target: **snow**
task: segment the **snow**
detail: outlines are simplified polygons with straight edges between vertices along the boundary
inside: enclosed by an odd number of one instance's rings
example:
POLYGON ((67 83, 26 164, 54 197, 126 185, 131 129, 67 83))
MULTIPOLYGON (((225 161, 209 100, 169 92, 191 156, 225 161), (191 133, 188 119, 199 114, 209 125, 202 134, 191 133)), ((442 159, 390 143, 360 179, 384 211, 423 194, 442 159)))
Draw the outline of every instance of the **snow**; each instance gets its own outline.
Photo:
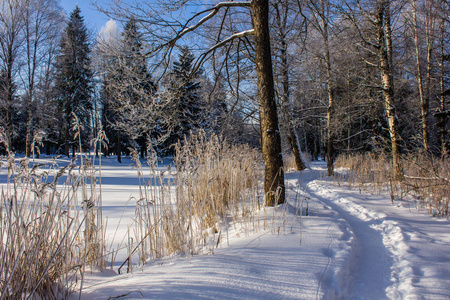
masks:
MULTIPOLYGON (((117 269, 125 257, 119 255, 113 269, 86 274, 81 299, 450 299, 450 221, 444 218, 434 218, 409 203, 397 200, 392 204, 389 195, 377 195, 336 184, 333 179, 326 176, 326 165, 322 162, 313 162, 306 171, 285 174, 289 202, 274 209, 269 207, 260 212, 261 231, 253 232, 230 228, 228 239, 222 239, 218 246, 207 254, 187 257, 174 256, 155 261, 150 261, 141 268, 134 268, 132 273, 117 275, 117 269)), ((112 159, 102 159, 102 189, 104 210, 103 214, 108 217, 107 238, 116 245, 132 223, 135 201, 139 194, 136 171, 130 167, 131 161, 124 159, 124 163, 118 164, 112 159)), ((75 293, 71 296, 77 300, 79 295, 75 293)), ((171 161, 163 162, 164 167, 171 161)))

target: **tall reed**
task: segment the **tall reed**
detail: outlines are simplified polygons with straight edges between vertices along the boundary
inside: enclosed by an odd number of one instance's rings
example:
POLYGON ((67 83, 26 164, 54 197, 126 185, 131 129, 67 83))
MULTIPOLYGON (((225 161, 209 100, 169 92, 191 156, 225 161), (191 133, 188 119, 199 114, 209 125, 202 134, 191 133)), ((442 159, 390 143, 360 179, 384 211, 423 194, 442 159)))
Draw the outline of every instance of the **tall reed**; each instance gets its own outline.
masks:
POLYGON ((419 153, 410 153, 402 157, 402 164, 404 175, 404 180, 400 182, 393 181, 391 174, 392 174, 391 164, 388 157, 384 155, 377 155, 370 153, 365 154, 343 155, 339 156, 336 161, 336 168, 343 167, 346 171, 337 173, 335 178, 338 183, 344 181, 351 185, 355 185, 361 189, 368 189, 382 193, 389 192, 392 202, 396 199, 412 199, 418 208, 426 208, 431 215, 436 216, 449 216, 450 190, 450 158, 438 158, 429 154, 419 153))
POLYGON ((104 240, 99 232, 102 222, 92 213, 98 206, 98 198, 95 191, 95 169, 86 157, 81 165, 76 165, 76 157, 66 166, 59 168, 55 162, 48 164, 36 164, 26 158, 17 160, 12 152, 1 160, 1 173, 6 172, 7 183, 3 184, 0 199, 0 279, 0 299, 58 299, 67 298, 75 286, 78 279, 82 277, 86 264, 92 268, 104 266, 106 259, 104 255, 104 240))
MULTIPOLYGON (((158 163, 155 151, 149 151, 147 162, 151 168, 150 176, 141 183, 141 196, 136 207, 136 220, 135 233, 138 240, 134 249, 139 255, 141 262, 174 254, 189 255, 202 252, 212 252, 217 245, 225 239, 230 225, 242 232, 257 230, 259 225, 254 217, 255 213, 260 207, 260 194, 261 160, 259 152, 245 145, 232 145, 213 134, 209 136, 203 131, 184 141, 183 145, 177 143, 174 164, 164 171, 157 172, 158 163)), ((139 173, 141 168, 136 152, 132 151, 139 173)))

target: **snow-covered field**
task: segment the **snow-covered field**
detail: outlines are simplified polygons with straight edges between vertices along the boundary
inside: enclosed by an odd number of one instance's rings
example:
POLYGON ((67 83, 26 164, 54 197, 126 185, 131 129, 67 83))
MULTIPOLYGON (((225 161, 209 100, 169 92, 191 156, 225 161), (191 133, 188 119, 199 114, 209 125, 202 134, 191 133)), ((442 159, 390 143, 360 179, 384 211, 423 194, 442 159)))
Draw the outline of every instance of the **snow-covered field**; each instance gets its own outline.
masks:
MULTIPOLYGON (((332 179, 325 177, 326 164, 314 163, 305 171, 286 174, 289 202, 273 211, 270 207, 261 213, 261 230, 255 233, 230 230, 228 238, 223 240, 212 254, 184 257, 176 256, 150 262, 142 268, 135 268, 131 274, 116 275, 117 267, 122 259, 119 255, 114 271, 109 270, 87 274, 83 286, 82 299, 450 299, 450 220, 433 218, 410 203, 397 201, 392 205, 389 197, 376 195, 351 189, 346 185, 337 186, 332 179)), ((116 239, 126 231, 134 212, 134 201, 132 197, 138 194, 136 171, 130 167, 131 161, 126 159, 122 165, 111 159, 103 159, 102 164, 102 187, 104 215, 108 217, 108 227, 107 238, 112 239, 118 225, 119 229, 116 239)))
MULTIPOLYGON (((333 181, 324 176, 326 166, 322 163, 313 163, 311 168, 300 173, 286 174, 289 193, 289 205, 277 208, 275 222, 270 208, 263 215, 272 218, 266 229, 254 234, 247 235, 241 232, 232 232, 228 243, 223 243, 210 255, 199 255, 188 258, 174 257, 153 262, 130 274, 118 275, 107 273, 89 275, 85 282, 82 299, 104 299, 118 297, 125 299, 331 299, 339 298, 352 299, 450 299, 450 222, 445 219, 436 219, 414 208, 413 204, 398 202, 392 205, 389 197, 369 194, 350 189, 346 186, 337 187, 333 181), (300 203, 303 207, 303 216, 299 212, 300 203), (307 206, 309 216, 304 216, 307 206)), ((137 190, 133 184, 128 184, 127 166, 105 165, 103 185, 104 204, 111 216, 116 216, 114 207, 122 207, 131 194, 137 190)))

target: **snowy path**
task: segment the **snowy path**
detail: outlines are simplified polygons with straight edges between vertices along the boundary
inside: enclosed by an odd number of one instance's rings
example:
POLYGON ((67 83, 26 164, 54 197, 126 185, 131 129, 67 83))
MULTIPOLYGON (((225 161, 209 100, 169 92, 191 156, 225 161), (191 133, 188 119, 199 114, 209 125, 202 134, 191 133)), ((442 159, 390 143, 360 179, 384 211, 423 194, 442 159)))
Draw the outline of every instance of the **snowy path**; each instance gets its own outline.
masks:
MULTIPOLYGON (((391 298, 426 299, 450 299, 450 224, 448 220, 433 218, 424 212, 418 212, 412 203, 398 202, 392 206, 387 198, 364 193, 362 196, 358 191, 345 188, 334 189, 339 192, 340 199, 331 198, 338 202, 340 206, 363 217, 367 216, 368 222, 372 221, 370 215, 377 221, 371 227, 382 233, 384 245, 390 252, 394 262, 391 276, 393 281, 392 285, 389 290, 391 298), (356 212, 359 208, 363 208, 365 213, 356 212)), ((322 182, 328 186, 328 183, 322 182)))
POLYGON ((354 299, 387 299, 385 290, 389 285, 390 273, 390 269, 392 262, 389 252, 385 247, 382 240, 382 234, 370 226, 376 220, 370 219, 367 221, 353 215, 333 201, 336 195, 327 191, 325 186, 319 185, 314 181, 308 184, 306 191, 312 199, 316 199, 328 206, 338 214, 337 218, 344 219, 348 226, 346 229, 354 234, 354 245, 352 258, 350 267, 351 273, 350 277, 343 280, 348 280, 352 284, 349 288, 349 298, 354 299))
POLYGON ((355 235, 354 259, 351 266, 352 272, 348 298, 358 299, 450 299, 450 224, 448 220, 433 218, 427 214, 410 208, 413 204, 402 202, 392 206, 388 198, 364 192, 360 193, 354 189, 334 186, 329 180, 305 180, 306 190, 312 197, 317 197, 319 201, 329 206, 348 222, 350 229, 355 235))
MULTIPOLYGON (((312 169, 299 173, 292 173, 286 175, 290 201, 284 212, 278 208, 277 216, 284 216, 270 227, 256 233, 230 232, 229 246, 225 240, 213 255, 194 256, 189 259, 176 257, 153 262, 132 274, 108 277, 107 273, 89 275, 85 282, 82 299, 163 299, 450 299, 450 221, 442 219, 434 219, 423 212, 411 211, 407 207, 391 205, 388 197, 359 193, 346 187, 336 187, 333 182, 322 178, 325 166, 321 164, 314 164, 312 169), (294 206, 299 198, 303 199, 303 207, 308 203, 309 217, 298 218, 294 206), (301 192, 297 194, 299 185, 301 192)), ((105 200, 104 204, 114 207, 119 201, 111 191, 110 200, 105 200)), ((265 217, 273 215, 269 208, 265 217)), ((109 193, 104 191, 105 199, 109 193)), ((111 176, 116 176, 111 169, 111 176)))

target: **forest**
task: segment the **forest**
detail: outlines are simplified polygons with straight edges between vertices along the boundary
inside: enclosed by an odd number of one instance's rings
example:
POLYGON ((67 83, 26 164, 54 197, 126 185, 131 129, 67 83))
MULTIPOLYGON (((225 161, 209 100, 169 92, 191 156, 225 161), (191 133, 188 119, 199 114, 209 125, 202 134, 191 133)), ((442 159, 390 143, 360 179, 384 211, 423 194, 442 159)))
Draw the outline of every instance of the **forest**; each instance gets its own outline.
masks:
MULTIPOLYGON (((66 17, 56 0, 16 1, 2 1, 1 20, 1 124, 8 150, 29 155, 38 147, 40 153, 69 155, 78 152, 73 130, 73 117, 77 118, 82 129, 82 151, 90 151, 90 141, 98 135, 101 126, 109 142, 103 153, 120 155, 132 146, 145 154, 148 142, 162 155, 173 154, 170 145, 199 128, 222 134, 236 142, 260 146, 261 137, 259 103, 256 85, 255 50, 252 19, 246 2, 197 5, 195 12, 178 2, 150 2, 140 6, 131 1, 121 6, 97 7, 112 18, 96 35, 84 25, 83 13, 77 7, 66 17)), ((394 157, 408 152, 423 151, 438 156, 448 155, 449 43, 448 1, 270 1, 269 10, 270 39, 275 98, 284 154, 293 150, 291 144, 297 140, 300 148, 314 159, 326 157, 331 161, 341 153, 392 152, 394 157)))
MULTIPOLYGON (((93 1, 90 5, 110 19, 97 33, 86 26, 82 10, 77 5, 66 15, 58 0, 0 0, 0 141, 1 167, 8 169, 1 182, 7 185, 1 199, 0 218, 1 259, 0 274, 9 280, 0 282, 7 299, 37 293, 43 298, 57 281, 67 296, 86 267, 103 269, 108 264, 114 265, 116 250, 107 251, 106 227, 102 203, 102 158, 118 186, 122 166, 133 164, 138 176, 139 196, 131 196, 135 210, 131 218, 137 229, 128 237, 127 254, 120 269, 138 257, 138 264, 177 253, 196 254, 209 245, 206 232, 210 232, 218 245, 222 242, 225 224, 241 222, 246 230, 260 230, 257 214, 262 209, 293 201, 292 170, 316 180, 311 163, 324 160, 324 175, 340 186, 343 181, 359 187, 359 192, 368 189, 388 194, 391 203, 411 197, 433 217, 449 217, 450 196, 450 3, 446 0, 287 0, 215 1, 161 0, 93 1), (42 264, 43 271, 29 271, 23 248, 36 244, 36 255, 50 258, 42 264), (41 253, 46 238, 54 242, 55 253, 41 253), (34 241, 39 226, 47 228, 47 237, 34 241), (168 169, 163 171, 157 164, 169 158, 168 169), (25 277, 22 287, 9 283, 25 277), (149 169, 150 179, 145 179, 143 168, 149 169), (58 271, 57 261, 67 269, 58 271)), ((104 195, 114 198, 114 193, 105 189, 104 195)), ((296 190, 296 206, 301 193, 296 190)))

